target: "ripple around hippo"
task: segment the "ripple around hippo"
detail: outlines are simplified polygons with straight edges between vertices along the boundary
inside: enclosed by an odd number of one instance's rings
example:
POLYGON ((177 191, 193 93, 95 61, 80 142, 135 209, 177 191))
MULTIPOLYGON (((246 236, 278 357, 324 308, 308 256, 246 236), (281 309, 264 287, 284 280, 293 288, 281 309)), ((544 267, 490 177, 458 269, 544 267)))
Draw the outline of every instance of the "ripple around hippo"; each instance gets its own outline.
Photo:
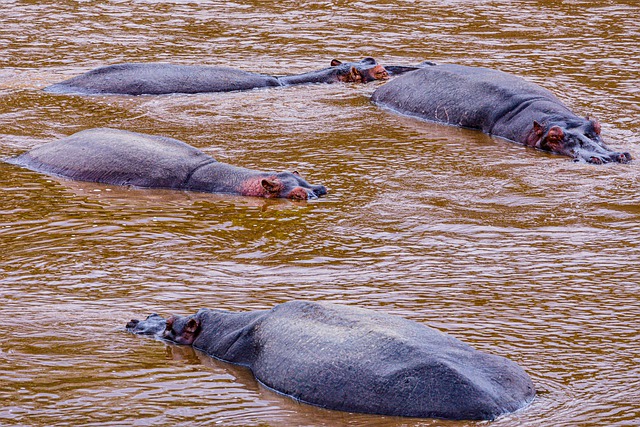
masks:
POLYGON ((451 125, 480 130, 488 134, 546 151, 597 164, 612 162, 628 163, 632 155, 614 151, 607 147, 600 136, 600 123, 587 117, 580 117, 572 112, 548 90, 510 74, 491 69, 450 64, 443 64, 423 67, 398 78, 378 88, 371 97, 374 103, 402 114, 451 125))
POLYGON ((285 198, 299 200, 317 198, 326 194, 326 188, 321 185, 311 185, 296 172, 265 172, 234 166, 217 161, 203 152, 181 141, 170 138, 106 128, 83 130, 66 138, 49 143, 5 161, 42 173, 82 181, 150 188, 161 188, 271 198, 285 198))
POLYGON ((535 397, 534 384, 520 366, 506 358, 481 352, 450 336, 418 323, 376 311, 334 304, 291 300, 268 310, 242 312, 202 309, 192 316, 173 316, 165 320, 155 313, 143 321, 131 320, 125 328, 132 333, 154 335, 178 344, 191 345, 213 357, 250 368, 257 379, 272 389, 306 403, 336 410, 384 415, 448 419, 489 420, 527 406, 535 397))
POLYGON ((127 63, 110 65, 94 69, 83 74, 45 88, 45 92, 68 94, 95 95, 114 95, 118 94, 137 95, 155 95, 177 93, 193 94, 198 93, 225 92, 314 83, 329 83, 346 82, 365 83, 375 80, 388 79, 388 72, 372 58, 365 58, 359 61, 343 63, 337 59, 332 60, 328 68, 295 75, 279 76, 279 77, 245 71, 229 67, 215 66, 182 65, 163 63, 127 63))

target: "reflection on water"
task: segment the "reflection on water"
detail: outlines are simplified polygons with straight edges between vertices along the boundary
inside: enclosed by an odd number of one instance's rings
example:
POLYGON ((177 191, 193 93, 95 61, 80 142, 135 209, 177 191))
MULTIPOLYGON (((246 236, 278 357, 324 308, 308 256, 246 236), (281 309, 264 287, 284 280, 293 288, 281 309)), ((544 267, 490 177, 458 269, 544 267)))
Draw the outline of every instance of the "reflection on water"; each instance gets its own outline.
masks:
POLYGON ((125 321, 154 312, 188 314, 203 306, 237 310, 266 308, 291 299, 331 300, 395 313, 446 331, 482 350, 506 356, 520 363, 531 374, 539 393, 531 407, 491 423, 497 426, 637 425, 640 408, 640 374, 637 347, 640 243, 637 164, 596 166, 577 163, 471 131, 415 121, 379 110, 366 99, 377 85, 319 85, 218 94, 123 97, 83 97, 46 94, 40 88, 104 64, 128 61, 169 61, 175 63, 229 65, 256 72, 288 74, 326 66, 332 57, 350 60, 373 55, 384 63, 413 64, 425 59, 496 68, 521 75, 552 90, 578 113, 599 117, 607 143, 638 158, 640 9, 633 1, 585 2, 438 1, 430 4, 368 0, 357 2, 78 2, 10 1, 0 12, 0 156, 11 156, 82 129, 104 126, 170 136, 197 146, 221 161, 252 168, 300 171, 309 182, 321 182, 329 188, 329 197, 302 203, 155 190, 129 189, 55 179, 0 163, 0 292, 5 333, 0 336, 0 359, 6 368, 0 387, 0 425, 294 425, 461 426, 481 423, 404 419, 341 413, 303 405, 260 386, 245 369, 211 359, 192 350, 124 333, 125 321))

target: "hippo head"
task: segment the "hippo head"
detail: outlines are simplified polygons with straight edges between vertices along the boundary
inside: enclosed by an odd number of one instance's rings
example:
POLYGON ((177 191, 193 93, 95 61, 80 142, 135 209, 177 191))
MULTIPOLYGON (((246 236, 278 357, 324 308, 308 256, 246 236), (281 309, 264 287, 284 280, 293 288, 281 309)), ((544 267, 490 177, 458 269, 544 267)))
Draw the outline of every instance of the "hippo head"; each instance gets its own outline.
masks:
POLYGON ((171 316, 166 320, 156 313, 150 315, 143 321, 133 319, 126 324, 125 329, 129 332, 140 335, 154 335, 160 338, 179 344, 191 345, 199 334, 201 329, 198 314, 190 316, 171 316))
POLYGON ((569 122, 565 121, 551 122, 545 125, 534 121, 532 130, 526 144, 547 151, 568 156, 576 160, 583 160, 589 163, 600 164, 611 162, 628 163, 632 159, 630 154, 613 151, 606 146, 600 136, 601 128, 599 122, 586 118, 569 122))
POLYGON ((296 200, 301 200, 314 199, 327 194, 326 188, 321 185, 313 185, 304 180, 297 171, 291 172, 287 172, 275 173, 264 176, 260 176, 252 178, 244 182, 241 191, 242 195, 270 198, 284 198, 296 200))
POLYGON ((195 340, 200 333, 201 329, 201 323, 198 317, 198 314, 194 315, 188 316, 171 316, 166 321, 166 327, 162 334, 162 338, 179 344, 188 345, 192 345, 195 340))
POLYGON ((389 75, 386 69, 381 65, 377 64, 377 62, 374 58, 368 57, 356 62, 350 62, 344 63, 336 59, 332 60, 330 65, 336 69, 338 81, 346 82, 367 83, 376 80, 385 80, 389 79, 389 75))
POLYGON ((166 327, 166 320, 159 315, 154 313, 148 316, 145 320, 141 321, 136 319, 134 319, 127 323, 125 327, 127 331, 135 334, 144 335, 161 335, 166 327))

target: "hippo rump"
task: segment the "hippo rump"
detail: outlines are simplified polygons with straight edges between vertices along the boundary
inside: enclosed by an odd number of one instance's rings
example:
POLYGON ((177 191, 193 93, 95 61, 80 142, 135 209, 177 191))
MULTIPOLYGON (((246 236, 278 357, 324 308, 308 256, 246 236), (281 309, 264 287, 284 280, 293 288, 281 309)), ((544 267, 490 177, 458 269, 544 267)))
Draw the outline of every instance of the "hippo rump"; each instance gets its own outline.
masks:
POLYGON ((488 134, 546 151, 597 164, 612 162, 628 163, 631 159, 630 154, 613 151, 605 145, 600 135, 600 124, 594 120, 576 115, 549 91, 518 77, 496 70, 450 64, 444 64, 426 67, 407 73, 380 87, 374 92, 371 99, 374 103, 399 113, 431 121, 480 130, 488 134))
POLYGON ((5 161, 39 172, 75 180, 149 188, 160 188, 272 198, 286 198, 299 200, 319 197, 327 193, 323 185, 311 185, 301 178, 297 172, 263 172, 234 166, 219 162, 196 148, 175 139, 107 128, 99 128, 82 131, 65 138, 49 143, 5 161))
POLYGON ((366 58, 360 61, 344 63, 334 59, 328 68, 302 74, 278 77, 239 70, 231 67, 178 65, 163 63, 124 63, 97 68, 86 73, 47 87, 43 90, 53 93, 96 94, 106 94, 153 95, 175 93, 188 93, 223 92, 313 83, 360 82, 364 83, 380 79, 387 79, 388 75, 382 66, 378 65, 373 58, 366 58))
POLYGON ((131 320, 125 327, 130 333, 154 335, 174 343, 192 346, 218 359, 248 367, 259 381, 268 387, 303 402, 334 410, 396 416, 466 420, 489 420, 524 407, 534 399, 535 389, 530 378, 519 365, 503 357, 480 352, 453 337, 421 324, 381 312, 334 304, 291 300, 268 310, 242 312, 202 309, 190 316, 172 316, 165 320, 155 313, 144 320, 131 320))

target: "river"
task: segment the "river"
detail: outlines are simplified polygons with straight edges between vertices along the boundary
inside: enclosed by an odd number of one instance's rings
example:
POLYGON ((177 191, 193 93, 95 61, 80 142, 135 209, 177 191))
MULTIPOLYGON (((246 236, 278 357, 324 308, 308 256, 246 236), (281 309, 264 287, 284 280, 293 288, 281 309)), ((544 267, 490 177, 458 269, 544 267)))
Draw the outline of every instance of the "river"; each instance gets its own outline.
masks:
POLYGON ((178 138, 227 163, 265 170, 298 170, 309 182, 327 185, 327 198, 298 202, 128 188, 64 181, 0 162, 0 313, 4 325, 0 334, 0 424, 10 426, 197 426, 480 426, 488 423, 395 418, 329 411, 296 402, 260 386, 246 369, 208 358, 194 350, 124 333, 125 322, 150 314, 190 314, 203 307, 237 310, 262 309, 293 299, 339 302, 396 314, 442 330, 481 350, 508 357, 526 368, 539 393, 530 407, 492 422, 490 426, 637 426, 640 421, 640 246, 639 163, 591 165, 530 149, 476 132, 424 122, 391 114, 373 105, 367 97, 382 83, 314 85, 218 94, 147 96, 75 96, 44 93, 41 88, 100 66, 123 62, 159 62, 229 66, 278 76, 326 67, 332 59, 355 60, 371 55, 384 64, 413 64, 426 60, 493 68, 519 75, 554 92, 577 113, 599 118, 607 144, 640 160, 640 5, 634 0, 579 1, 404 0, 237 2, 181 0, 29 1, 6 0, 0 12, 0 157, 12 156, 83 129, 105 126, 178 138))

